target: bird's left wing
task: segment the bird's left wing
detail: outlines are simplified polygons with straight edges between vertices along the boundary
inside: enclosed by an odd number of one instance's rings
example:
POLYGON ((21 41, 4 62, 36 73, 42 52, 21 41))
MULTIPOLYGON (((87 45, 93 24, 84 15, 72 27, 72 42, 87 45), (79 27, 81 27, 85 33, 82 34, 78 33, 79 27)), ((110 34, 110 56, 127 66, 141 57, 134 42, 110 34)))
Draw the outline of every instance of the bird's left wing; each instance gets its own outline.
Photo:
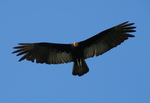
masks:
POLYGON ((30 61, 34 62, 35 59, 37 64, 38 63, 54 64, 67 63, 73 61, 72 55, 71 52, 71 46, 73 45, 69 44, 63 44, 47 43, 19 43, 20 46, 14 47, 14 49, 19 49, 13 52, 14 53, 18 53, 17 56, 24 54, 24 55, 19 61, 26 59, 30 61))
POLYGON ((123 42, 130 37, 134 37, 135 36, 127 33, 131 32, 135 32, 134 28, 137 28, 133 26, 130 26, 134 24, 135 23, 131 23, 125 22, 116 26, 106 30, 84 41, 79 42, 79 46, 80 44, 83 48, 83 55, 84 59, 91 57, 100 55, 106 52, 114 47, 115 47, 123 42))

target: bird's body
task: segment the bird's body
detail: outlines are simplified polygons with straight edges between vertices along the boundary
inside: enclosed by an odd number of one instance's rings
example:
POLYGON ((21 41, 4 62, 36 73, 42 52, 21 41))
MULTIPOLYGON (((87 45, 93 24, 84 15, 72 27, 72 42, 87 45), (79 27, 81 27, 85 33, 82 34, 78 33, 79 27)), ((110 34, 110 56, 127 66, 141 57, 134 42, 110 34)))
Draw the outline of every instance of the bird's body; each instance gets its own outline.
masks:
POLYGON ((56 64, 72 62, 74 62, 72 74, 75 75, 81 76, 89 71, 89 69, 85 61, 85 59, 92 57, 95 55, 96 56, 100 55, 106 52, 112 48, 115 47, 120 44, 129 37, 133 37, 135 36, 127 33, 130 32, 135 32, 135 30, 132 30, 136 27, 132 27, 132 25, 135 23, 131 23, 125 22, 121 24, 111 28, 99 33, 96 35, 86 40, 79 42, 75 42, 71 44, 66 44, 48 43, 43 42, 41 43, 18 43, 22 46, 13 47, 16 49, 19 49, 15 51, 12 53, 16 53, 18 52, 17 56, 24 54, 24 55, 19 61, 26 59, 33 62, 36 60, 36 63, 56 64))

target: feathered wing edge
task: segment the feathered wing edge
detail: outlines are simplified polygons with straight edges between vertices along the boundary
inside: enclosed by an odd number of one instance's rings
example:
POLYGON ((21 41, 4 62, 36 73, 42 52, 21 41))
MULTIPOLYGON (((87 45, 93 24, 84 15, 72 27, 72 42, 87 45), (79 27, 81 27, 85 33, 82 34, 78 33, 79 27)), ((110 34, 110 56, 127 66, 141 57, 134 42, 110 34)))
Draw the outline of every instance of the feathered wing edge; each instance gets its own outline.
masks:
POLYGON ((72 62, 73 60, 70 49, 71 49, 71 45, 67 44, 61 44, 45 43, 19 43, 20 46, 14 47, 14 49, 19 49, 11 53, 18 53, 17 56, 22 55, 24 56, 18 61, 21 61, 25 59, 29 60, 30 61, 34 62, 35 59, 36 61, 36 63, 41 63, 52 64, 56 64, 72 62))
POLYGON ((137 28, 131 25, 135 24, 133 23, 123 22, 125 23, 120 24, 116 26, 106 30, 84 41, 80 42, 80 44, 84 46, 84 59, 91 57, 100 55, 108 51, 114 47, 115 47, 120 44, 126 40, 130 37, 134 37, 135 36, 128 33, 131 32, 135 32, 134 28, 137 28))

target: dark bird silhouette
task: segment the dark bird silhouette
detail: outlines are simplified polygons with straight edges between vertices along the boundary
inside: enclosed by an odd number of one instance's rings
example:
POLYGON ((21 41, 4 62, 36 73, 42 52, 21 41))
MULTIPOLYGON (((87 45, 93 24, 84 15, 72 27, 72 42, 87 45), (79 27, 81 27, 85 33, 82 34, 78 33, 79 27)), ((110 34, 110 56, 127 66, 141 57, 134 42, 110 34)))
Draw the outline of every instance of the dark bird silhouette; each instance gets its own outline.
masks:
POLYGON ((14 53, 18 53, 17 56, 24 54, 22 58, 19 61, 26 59, 33 62, 36 60, 36 63, 56 64, 72 62, 74 62, 73 67, 72 74, 75 75, 81 76, 89 71, 89 69, 85 61, 85 59, 95 56, 99 56, 120 44, 126 40, 130 37, 134 37, 135 36, 127 33, 134 32, 135 32, 134 28, 137 28, 131 25, 135 24, 133 23, 124 22, 124 23, 118 25, 106 30, 101 32, 94 36, 86 40, 79 42, 75 42, 71 44, 67 44, 49 43, 44 42, 38 43, 19 43, 20 46, 14 47, 14 49, 19 49, 13 52, 14 53))

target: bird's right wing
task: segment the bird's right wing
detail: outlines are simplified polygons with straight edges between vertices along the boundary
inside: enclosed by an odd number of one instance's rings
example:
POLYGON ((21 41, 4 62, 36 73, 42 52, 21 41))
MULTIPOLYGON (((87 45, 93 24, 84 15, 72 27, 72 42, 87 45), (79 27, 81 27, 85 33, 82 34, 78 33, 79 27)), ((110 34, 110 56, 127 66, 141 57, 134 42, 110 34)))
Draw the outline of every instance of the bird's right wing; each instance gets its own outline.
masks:
POLYGON ((13 52, 14 53, 18 53, 17 56, 24 54, 24 55, 19 61, 26 59, 30 61, 34 62, 35 59, 36 61, 36 63, 41 63, 52 64, 56 64, 72 62, 73 60, 71 52, 71 46, 73 45, 69 44, 62 44, 46 43, 20 43, 18 44, 22 46, 13 47, 15 48, 13 49, 19 49, 13 52))
POLYGON ((84 48, 83 51, 84 56, 83 56, 85 59, 91 57, 100 55, 106 52, 114 47, 115 47, 123 42, 130 37, 134 37, 135 36, 127 33, 131 32, 135 32, 134 28, 137 28, 133 26, 130 26, 134 24, 135 23, 131 23, 125 22, 116 26, 106 30, 84 41, 79 42, 79 46, 80 45, 84 48))

